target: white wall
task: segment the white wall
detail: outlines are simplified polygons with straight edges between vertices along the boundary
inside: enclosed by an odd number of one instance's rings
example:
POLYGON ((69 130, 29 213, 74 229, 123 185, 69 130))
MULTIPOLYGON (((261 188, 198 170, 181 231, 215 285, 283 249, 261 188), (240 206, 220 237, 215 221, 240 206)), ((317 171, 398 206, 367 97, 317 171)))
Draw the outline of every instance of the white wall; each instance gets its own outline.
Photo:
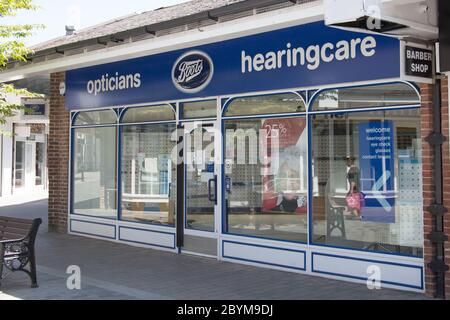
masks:
MULTIPOLYGON (((34 103, 47 105, 46 112, 47 113, 45 117, 41 116, 23 116, 23 112, 19 112, 14 116, 7 119, 7 123, 0 127, 0 129, 11 134, 9 135, 3 135, 3 142, 0 146, 0 172, 1 170, 0 179, 1 183, 0 190, 0 197, 5 197, 13 195, 12 179, 13 167, 13 147, 14 139, 12 135, 13 129, 13 123, 21 125, 25 125, 33 123, 49 124, 48 114, 49 110, 49 101, 44 99, 28 99, 12 94, 6 94, 6 100, 10 103, 21 104, 28 101, 34 103)), ((23 190, 25 192, 33 192, 35 188, 31 187, 23 190)), ((47 179, 47 170, 45 176, 47 179)))
MULTIPOLYGON (((12 155, 13 149, 13 140, 12 136, 3 135, 3 142, 1 148, 0 156, 2 157, 1 162, 1 168, 2 172, 1 177, 1 186, 2 184, 1 193, 2 197, 12 195, 12 170, 13 162, 12 164, 13 153, 12 155)), ((7 125, 0 126, 0 129, 7 132, 12 132, 13 129, 12 124, 13 123, 8 121, 7 125)))

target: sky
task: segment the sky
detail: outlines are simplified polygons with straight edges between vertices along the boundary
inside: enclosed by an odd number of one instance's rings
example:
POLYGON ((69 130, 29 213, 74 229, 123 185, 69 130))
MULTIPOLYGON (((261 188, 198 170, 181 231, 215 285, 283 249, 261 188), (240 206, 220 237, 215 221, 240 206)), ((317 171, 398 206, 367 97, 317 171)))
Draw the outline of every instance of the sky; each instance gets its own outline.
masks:
POLYGON ((0 18, 0 25, 11 24, 22 24, 26 23, 33 24, 44 24, 47 28, 38 30, 35 35, 25 40, 25 43, 30 46, 64 35, 66 25, 74 25, 77 30, 116 18, 137 12, 147 11, 188 1, 186 0, 129 0, 125 1, 109 0, 34 0, 34 3, 42 8, 36 11, 19 11, 16 17, 0 18))

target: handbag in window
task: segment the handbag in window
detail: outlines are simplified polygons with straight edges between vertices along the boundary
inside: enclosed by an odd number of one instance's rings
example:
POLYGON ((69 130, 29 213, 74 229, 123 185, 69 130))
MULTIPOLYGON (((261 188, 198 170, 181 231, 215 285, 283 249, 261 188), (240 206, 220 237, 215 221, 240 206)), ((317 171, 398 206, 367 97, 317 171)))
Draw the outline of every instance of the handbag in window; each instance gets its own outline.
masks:
POLYGON ((346 199, 346 203, 348 207, 348 208, 352 209, 361 210, 362 206, 363 208, 365 204, 365 197, 363 193, 359 192, 355 192, 348 195, 347 195, 346 199))

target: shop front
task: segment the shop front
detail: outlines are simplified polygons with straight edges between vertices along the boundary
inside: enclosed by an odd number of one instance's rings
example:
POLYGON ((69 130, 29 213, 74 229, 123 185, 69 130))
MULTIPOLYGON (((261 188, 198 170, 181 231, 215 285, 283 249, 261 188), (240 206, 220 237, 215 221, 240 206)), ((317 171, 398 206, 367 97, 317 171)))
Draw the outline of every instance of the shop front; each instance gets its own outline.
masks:
POLYGON ((45 197, 48 189, 47 183, 48 179, 47 166, 47 143, 49 119, 48 118, 48 100, 39 98, 25 98, 17 97, 18 103, 22 104, 25 109, 19 112, 9 119, 2 127, 5 132, 1 137, 2 143, 0 146, 0 171, 2 171, 2 175, 0 175, 0 197, 7 197, 25 195, 41 196, 45 197))
POLYGON ((16 135, 14 138, 14 150, 13 161, 14 167, 13 176, 13 193, 16 194, 43 191, 47 189, 46 180, 47 173, 46 166, 46 128, 45 124, 33 124, 26 126, 15 126, 16 135))
POLYGON ((70 233, 174 252, 213 257, 221 260, 358 282, 380 281, 382 286, 424 292, 424 247, 421 116, 421 96, 419 84, 404 75, 404 44, 395 38, 329 28, 319 21, 311 23, 134 59, 69 71, 66 75, 66 106, 71 112, 69 217, 68 228, 70 233))

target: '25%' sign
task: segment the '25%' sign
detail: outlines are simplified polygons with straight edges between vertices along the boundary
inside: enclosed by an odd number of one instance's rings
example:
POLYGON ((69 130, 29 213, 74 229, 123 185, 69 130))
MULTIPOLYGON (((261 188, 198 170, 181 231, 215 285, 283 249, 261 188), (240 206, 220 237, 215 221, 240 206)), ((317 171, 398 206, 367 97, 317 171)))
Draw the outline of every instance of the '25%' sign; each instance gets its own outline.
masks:
POLYGON ((428 49, 418 48, 409 46, 405 46, 405 74, 409 76, 428 78, 432 78, 433 74, 433 51, 428 49))

